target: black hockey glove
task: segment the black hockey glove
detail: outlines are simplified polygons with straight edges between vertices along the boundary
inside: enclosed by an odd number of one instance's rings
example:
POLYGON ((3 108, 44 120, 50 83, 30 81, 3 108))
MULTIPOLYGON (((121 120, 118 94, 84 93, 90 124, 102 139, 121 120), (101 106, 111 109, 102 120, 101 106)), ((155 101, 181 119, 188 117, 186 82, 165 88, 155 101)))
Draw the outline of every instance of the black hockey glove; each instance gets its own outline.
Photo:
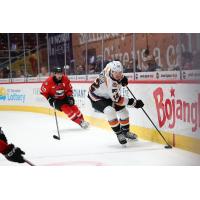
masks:
POLYGON ((73 106, 75 104, 75 100, 74 100, 73 96, 67 96, 65 99, 67 104, 70 106, 73 106))
POLYGON ((71 96, 67 96, 66 98, 61 100, 57 99, 52 98, 54 97, 49 97, 48 99, 49 103, 53 108, 55 104, 55 108, 60 111, 61 111, 61 109, 62 105, 66 104, 70 106, 74 105, 75 101, 73 97, 71 96))
POLYGON ((48 100, 50 105, 53 107, 55 106, 55 109, 59 110, 60 111, 62 110, 60 109, 63 104, 64 104, 63 100, 57 100, 52 97, 49 97, 48 100))
POLYGON ((136 100, 132 98, 130 98, 128 102, 128 105, 132 106, 136 108, 141 108, 145 105, 144 104, 142 100, 136 100))
POLYGON ((7 139, 4 133, 1 128, 0 126, 0 140, 4 141, 7 145, 7 139))
POLYGON ((49 104, 53 107, 54 102, 55 104, 55 99, 53 97, 49 97, 48 100, 49 104))
POLYGON ((16 147, 12 144, 9 144, 8 147, 8 149, 3 153, 7 160, 8 159, 10 161, 14 162, 23 163, 25 162, 23 156, 25 154, 20 148, 16 147))
POLYGON ((139 99, 140 100, 136 100, 136 103, 134 107, 137 108, 142 108, 144 105, 143 101, 139 99))
POLYGON ((121 85, 124 87, 128 85, 128 78, 125 76, 124 76, 121 81, 121 85))

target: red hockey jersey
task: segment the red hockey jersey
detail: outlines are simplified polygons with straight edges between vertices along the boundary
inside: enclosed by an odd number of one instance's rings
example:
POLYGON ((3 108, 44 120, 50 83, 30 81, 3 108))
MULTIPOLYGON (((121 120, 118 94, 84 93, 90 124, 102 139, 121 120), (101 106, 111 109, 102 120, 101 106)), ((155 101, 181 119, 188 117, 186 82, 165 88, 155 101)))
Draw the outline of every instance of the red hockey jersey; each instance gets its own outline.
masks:
POLYGON ((7 144, 2 140, 0 140, 0 153, 2 153, 7 149, 8 145, 9 144, 7 144))
POLYGON ((63 75, 61 81, 58 83, 55 82, 54 77, 50 77, 43 82, 45 83, 42 84, 40 93, 48 99, 50 97, 52 97, 56 99, 63 99, 67 96, 72 96, 73 94, 71 83, 67 76, 63 75))

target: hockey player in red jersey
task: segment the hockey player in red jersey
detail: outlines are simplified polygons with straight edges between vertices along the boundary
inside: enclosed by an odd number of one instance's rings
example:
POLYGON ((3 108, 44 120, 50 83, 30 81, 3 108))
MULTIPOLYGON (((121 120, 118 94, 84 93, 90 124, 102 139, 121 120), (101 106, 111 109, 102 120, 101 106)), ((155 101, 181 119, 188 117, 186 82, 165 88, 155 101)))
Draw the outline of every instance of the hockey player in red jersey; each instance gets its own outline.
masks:
POLYGON ((126 106, 138 108, 142 108, 145 104, 140 100, 135 100, 132 98, 126 98, 121 96, 121 86, 128 86, 128 81, 127 77, 123 73, 123 68, 122 64, 118 61, 112 61, 107 64, 105 68, 100 74, 98 78, 92 84, 89 89, 88 97, 90 100, 93 108, 105 114, 109 123, 109 124, 117 136, 118 139, 121 145, 127 143, 126 138, 131 139, 136 139, 137 135, 129 131, 129 113, 126 106))
POLYGON ((20 148, 16 147, 12 144, 8 144, 7 141, 7 139, 0 126, 0 153, 4 155, 6 159, 13 162, 24 163, 25 161, 23 157, 24 153, 25 154, 20 148))
POLYGON ((41 87, 41 94, 48 100, 49 104, 53 107, 55 106, 56 109, 65 113, 68 117, 70 119, 81 126, 83 129, 87 129, 89 125, 89 123, 85 121, 83 116, 79 109, 75 104, 75 101, 73 95, 72 87, 70 81, 66 75, 63 75, 61 67, 55 67, 53 71, 54 74, 48 78, 44 81, 41 87))

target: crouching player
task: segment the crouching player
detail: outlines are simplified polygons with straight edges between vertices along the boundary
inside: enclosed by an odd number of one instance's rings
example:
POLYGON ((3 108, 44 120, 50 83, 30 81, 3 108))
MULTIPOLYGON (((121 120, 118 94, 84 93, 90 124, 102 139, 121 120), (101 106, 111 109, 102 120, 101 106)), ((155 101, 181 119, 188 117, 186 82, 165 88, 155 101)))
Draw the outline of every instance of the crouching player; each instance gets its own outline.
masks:
POLYGON ((120 92, 122 86, 128 86, 128 81, 127 77, 123 75, 123 68, 122 64, 118 61, 112 61, 107 64, 105 68, 100 74, 98 78, 92 84, 89 89, 88 97, 90 100, 93 108, 105 114, 107 118, 109 124, 116 135, 120 144, 128 143, 126 139, 134 139, 138 138, 136 134, 130 132, 129 127, 129 113, 126 106, 137 108, 142 108, 145 104, 140 100, 136 100, 132 98, 126 98, 121 96, 121 90, 120 92))

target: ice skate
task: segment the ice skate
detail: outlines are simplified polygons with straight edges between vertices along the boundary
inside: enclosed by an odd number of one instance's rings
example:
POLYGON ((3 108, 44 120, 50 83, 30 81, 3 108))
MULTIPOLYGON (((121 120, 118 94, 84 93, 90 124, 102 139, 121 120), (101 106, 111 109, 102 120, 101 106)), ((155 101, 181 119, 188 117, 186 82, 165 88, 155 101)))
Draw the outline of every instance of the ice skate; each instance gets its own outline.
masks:
POLYGON ((122 145, 127 143, 127 141, 123 133, 121 132, 116 134, 118 139, 119 143, 122 144, 122 145))
POLYGON ((133 140, 137 140, 137 135, 134 133, 127 131, 123 131, 122 133, 124 134, 125 138, 133 140))
POLYGON ((82 121, 80 125, 83 129, 87 129, 89 127, 89 123, 85 121, 82 121))

